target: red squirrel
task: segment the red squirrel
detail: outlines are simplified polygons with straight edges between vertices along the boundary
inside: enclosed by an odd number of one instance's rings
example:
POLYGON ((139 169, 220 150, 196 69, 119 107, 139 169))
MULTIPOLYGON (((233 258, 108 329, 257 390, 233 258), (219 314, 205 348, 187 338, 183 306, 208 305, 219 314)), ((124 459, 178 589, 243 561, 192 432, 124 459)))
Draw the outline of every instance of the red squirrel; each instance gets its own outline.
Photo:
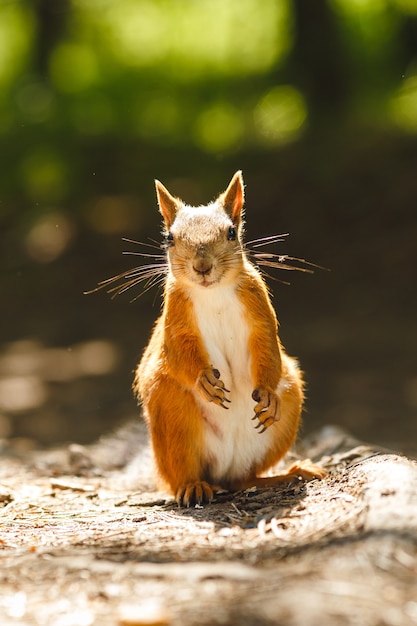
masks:
POLYGON ((303 401, 303 381, 296 360, 287 355, 278 337, 278 321, 265 283, 258 269, 248 260, 243 245, 243 221, 244 187, 242 173, 237 171, 227 189, 213 202, 205 206, 191 207, 171 195, 159 181, 155 181, 159 208, 164 220, 168 267, 165 284, 163 309, 136 371, 134 389, 142 404, 145 419, 148 423, 156 463, 160 476, 174 495, 179 505, 199 504, 212 501, 215 492, 221 489, 233 490, 280 483, 300 476, 305 479, 321 478, 327 473, 309 460, 293 464, 284 475, 262 477, 264 473, 284 456, 296 439, 303 401))

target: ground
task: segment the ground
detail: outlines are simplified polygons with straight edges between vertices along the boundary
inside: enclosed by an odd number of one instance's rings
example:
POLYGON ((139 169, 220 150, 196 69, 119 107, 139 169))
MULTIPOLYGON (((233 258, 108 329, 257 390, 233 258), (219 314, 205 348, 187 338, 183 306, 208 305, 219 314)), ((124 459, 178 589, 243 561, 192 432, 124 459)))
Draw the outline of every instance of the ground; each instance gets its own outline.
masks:
POLYGON ((327 428, 298 445, 297 455, 310 457, 329 468, 328 478, 305 483, 298 481, 279 488, 219 494, 211 505, 187 509, 178 508, 170 495, 156 490, 146 433, 142 425, 136 423, 90 446, 70 445, 47 451, 17 451, 5 444, 0 467, 0 498, 2 522, 0 533, 0 624, 64 626, 159 624, 221 624, 311 626, 326 624, 392 626, 417 624, 417 462, 394 453, 358 443, 339 429, 327 428))

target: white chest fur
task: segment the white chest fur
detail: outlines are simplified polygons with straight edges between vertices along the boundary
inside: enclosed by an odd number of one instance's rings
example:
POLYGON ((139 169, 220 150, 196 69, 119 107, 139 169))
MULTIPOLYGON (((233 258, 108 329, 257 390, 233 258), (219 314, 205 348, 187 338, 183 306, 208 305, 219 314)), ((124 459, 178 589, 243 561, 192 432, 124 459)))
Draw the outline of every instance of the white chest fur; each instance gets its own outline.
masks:
POLYGON ((267 431, 261 434, 253 428, 255 424, 251 419, 254 415, 254 402, 251 396, 254 386, 251 375, 251 359, 248 344, 250 330, 245 315, 244 307, 238 298, 233 286, 226 285, 205 289, 200 287, 191 291, 190 296, 194 305, 196 320, 213 368, 218 369, 222 380, 231 393, 227 395, 231 401, 226 410, 212 403, 205 402, 198 397, 204 422, 205 434, 206 461, 213 481, 231 481, 244 477, 257 460, 263 457, 270 446, 271 433, 267 431))

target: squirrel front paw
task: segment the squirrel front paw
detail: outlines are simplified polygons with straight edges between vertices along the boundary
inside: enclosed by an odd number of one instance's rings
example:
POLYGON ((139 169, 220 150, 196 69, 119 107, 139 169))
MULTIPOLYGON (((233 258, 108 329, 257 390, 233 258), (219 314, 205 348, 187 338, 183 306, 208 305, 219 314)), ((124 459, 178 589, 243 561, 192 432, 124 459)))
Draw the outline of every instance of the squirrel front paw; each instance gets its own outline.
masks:
POLYGON ((255 414, 252 420, 258 419, 258 422, 254 428, 259 429, 260 434, 264 432, 277 421, 279 420, 279 399, 276 393, 269 391, 261 387, 254 390, 252 394, 253 400, 257 403, 254 408, 255 414))
POLYGON ((225 403, 230 403, 230 402, 225 393, 229 393, 220 377, 220 373, 217 369, 207 368, 202 373, 198 381, 198 388, 201 394, 206 401, 214 403, 226 409, 228 409, 225 403))

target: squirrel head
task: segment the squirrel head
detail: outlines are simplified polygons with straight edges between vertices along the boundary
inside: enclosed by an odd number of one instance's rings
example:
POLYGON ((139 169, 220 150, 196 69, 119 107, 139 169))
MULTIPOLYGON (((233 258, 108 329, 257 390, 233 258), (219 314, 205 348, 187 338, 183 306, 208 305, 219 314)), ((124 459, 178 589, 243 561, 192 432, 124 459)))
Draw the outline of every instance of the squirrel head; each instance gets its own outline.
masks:
POLYGON ((234 281, 242 268, 244 260, 242 244, 243 226, 244 187, 242 174, 239 170, 233 177, 227 189, 213 202, 205 206, 191 207, 172 195, 159 180, 155 181, 158 202, 165 226, 164 234, 170 272, 174 279, 192 287, 196 286, 207 287, 234 281))

